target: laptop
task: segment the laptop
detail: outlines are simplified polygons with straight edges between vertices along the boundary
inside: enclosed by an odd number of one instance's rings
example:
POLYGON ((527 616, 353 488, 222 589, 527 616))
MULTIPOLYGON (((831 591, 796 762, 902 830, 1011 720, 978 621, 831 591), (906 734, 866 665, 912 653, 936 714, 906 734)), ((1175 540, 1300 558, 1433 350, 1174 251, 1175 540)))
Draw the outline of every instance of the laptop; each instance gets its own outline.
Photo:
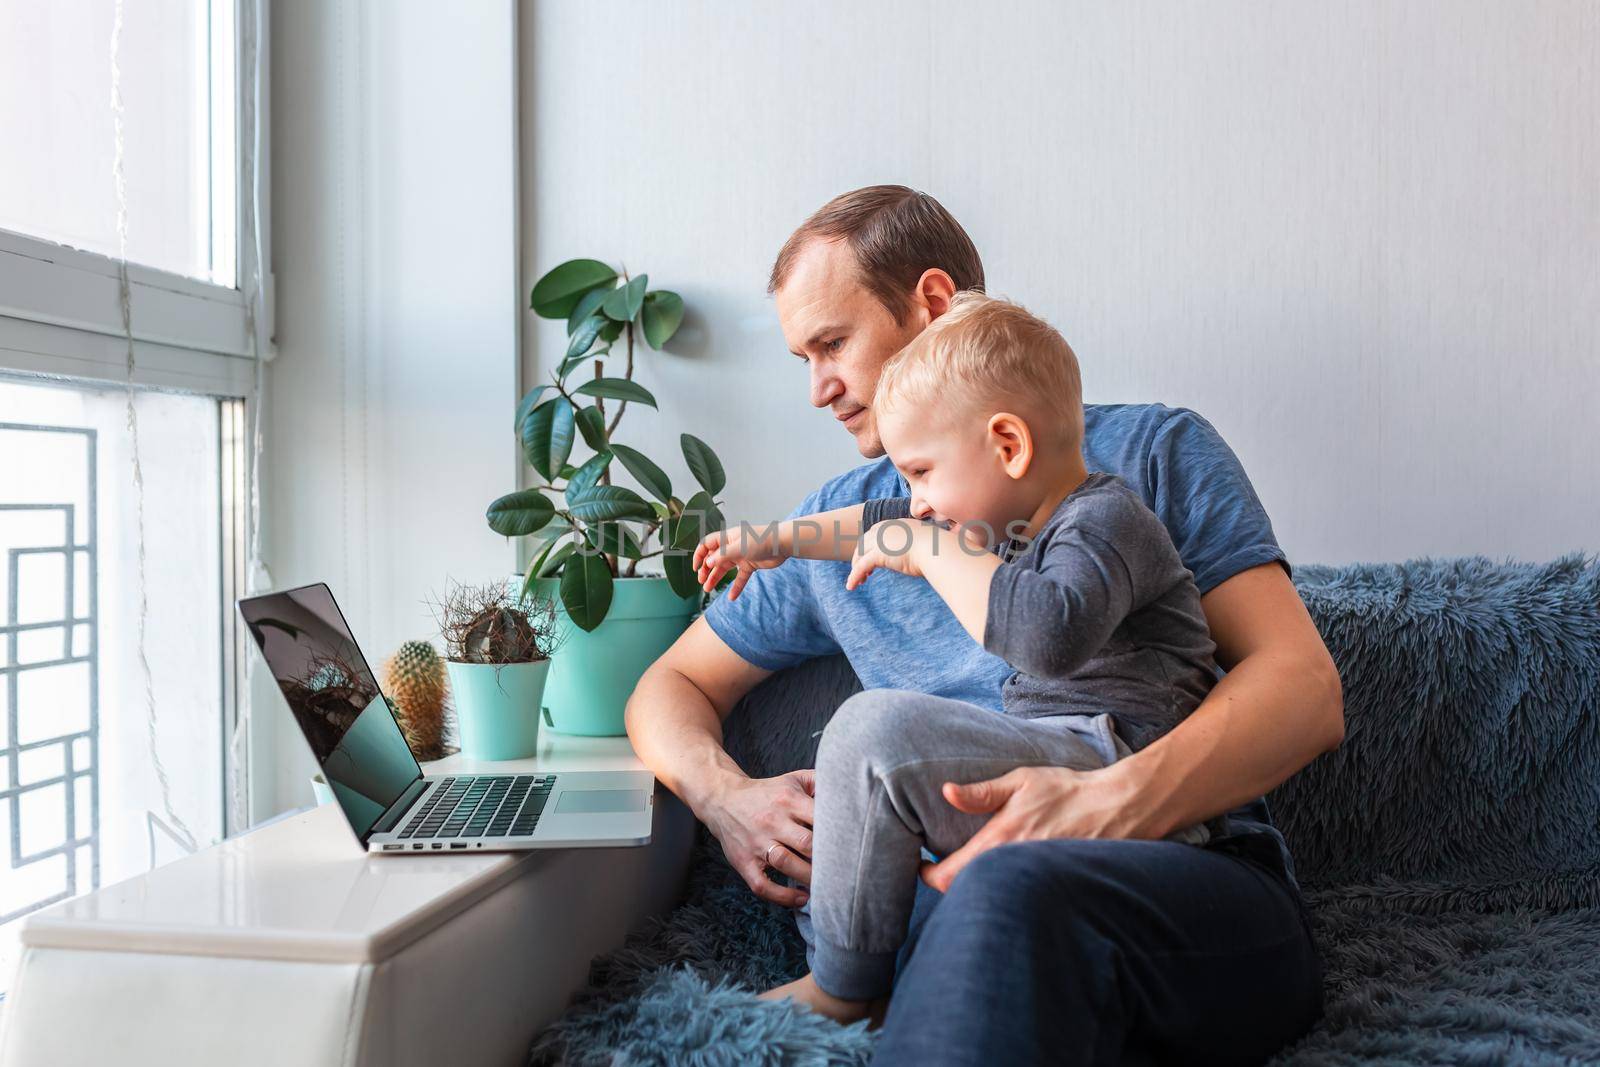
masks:
POLYGON ((636 846, 650 842, 655 778, 647 771, 517 771, 426 776, 414 757, 385 698, 327 585, 321 583, 239 600, 238 607, 353 832, 368 851, 387 855, 464 851, 515 851, 548 848, 636 846))

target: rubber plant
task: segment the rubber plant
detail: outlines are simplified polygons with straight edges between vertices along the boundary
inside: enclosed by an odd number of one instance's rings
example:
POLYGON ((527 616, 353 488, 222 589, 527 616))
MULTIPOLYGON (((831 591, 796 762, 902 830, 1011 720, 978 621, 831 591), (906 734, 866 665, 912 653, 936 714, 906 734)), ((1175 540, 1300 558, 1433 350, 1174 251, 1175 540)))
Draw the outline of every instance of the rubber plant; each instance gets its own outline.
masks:
POLYGON ((681 434, 681 450, 698 488, 685 500, 674 494, 670 478, 654 460, 617 440, 617 430, 630 403, 658 408, 654 395, 633 379, 638 342, 658 350, 679 330, 685 306, 677 292, 648 289, 648 274, 631 276, 595 259, 573 259, 555 267, 538 280, 531 291, 530 306, 539 317, 566 321, 567 347, 549 382, 539 384, 519 400, 514 425, 526 460, 543 484, 502 496, 489 505, 486 518, 491 529, 505 536, 536 539, 522 591, 524 598, 540 578, 558 578, 559 601, 574 624, 591 632, 607 617, 616 580, 637 577, 641 562, 656 560, 674 591, 687 598, 699 592, 690 563, 693 547, 708 532, 724 524, 717 497, 725 485, 724 468, 710 445, 688 433, 681 434), (649 496, 612 482, 612 468, 619 464, 649 496), (569 459, 579 436, 594 454, 575 466, 569 459), (621 358, 623 375, 607 375, 606 363, 621 358))

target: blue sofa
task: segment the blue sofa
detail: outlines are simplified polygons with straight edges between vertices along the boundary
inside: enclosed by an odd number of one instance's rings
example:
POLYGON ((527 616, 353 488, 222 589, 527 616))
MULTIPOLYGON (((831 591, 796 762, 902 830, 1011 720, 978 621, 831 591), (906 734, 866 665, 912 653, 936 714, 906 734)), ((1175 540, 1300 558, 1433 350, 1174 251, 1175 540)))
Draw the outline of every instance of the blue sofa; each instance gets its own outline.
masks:
MULTIPOLYGON (((1276 1056, 1274 1064, 1600 1064, 1600 561, 1574 555, 1543 565, 1493 562, 1482 557, 1297 569, 1296 584, 1340 668, 1346 699, 1347 740, 1272 793, 1268 801, 1292 848, 1325 966, 1325 1017, 1308 1035, 1276 1056)), ((688 895, 681 907, 593 965, 588 986, 530 1051, 536 1064, 850 1064, 870 1061, 873 1036, 861 1023, 848 1028, 752 995, 804 971, 804 950, 786 915, 750 895, 702 828, 688 895)), ((747 698, 727 722, 728 749, 751 774, 764 775, 813 764, 818 729, 858 683, 841 657, 776 674, 747 698)))

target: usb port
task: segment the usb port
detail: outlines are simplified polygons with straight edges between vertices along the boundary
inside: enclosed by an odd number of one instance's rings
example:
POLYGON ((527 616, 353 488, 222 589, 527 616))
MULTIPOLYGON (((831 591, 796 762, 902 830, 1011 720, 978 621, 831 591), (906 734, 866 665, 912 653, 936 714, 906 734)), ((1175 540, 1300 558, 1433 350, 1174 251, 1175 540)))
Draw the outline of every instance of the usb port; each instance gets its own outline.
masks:
POLYGON ((468 845, 464 842, 450 842, 450 849, 465 849, 468 845))

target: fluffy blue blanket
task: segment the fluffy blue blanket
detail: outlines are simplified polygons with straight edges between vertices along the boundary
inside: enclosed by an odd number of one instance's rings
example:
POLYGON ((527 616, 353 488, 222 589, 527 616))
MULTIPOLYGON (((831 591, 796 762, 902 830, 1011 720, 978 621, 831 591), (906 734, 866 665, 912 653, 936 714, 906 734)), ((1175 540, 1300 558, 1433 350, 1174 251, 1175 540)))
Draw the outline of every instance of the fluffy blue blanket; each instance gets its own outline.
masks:
MULTIPOLYGON (((1296 585, 1339 665, 1345 689, 1347 739, 1268 798, 1293 850, 1326 967, 1326 1017, 1274 1064, 1455 1063, 1600 1063, 1600 562, 1574 555, 1546 565, 1495 563, 1482 557, 1297 570, 1296 585)), ((592 966, 589 985, 531 1050, 535 1064, 865 1064, 874 1039, 861 1023, 847 1028, 752 995, 804 971, 803 948, 785 913, 752 897, 702 830, 686 903, 592 966)), ((827 662, 770 679, 729 721, 729 747, 752 774, 812 765, 815 730, 854 684, 845 665, 827 662)))

